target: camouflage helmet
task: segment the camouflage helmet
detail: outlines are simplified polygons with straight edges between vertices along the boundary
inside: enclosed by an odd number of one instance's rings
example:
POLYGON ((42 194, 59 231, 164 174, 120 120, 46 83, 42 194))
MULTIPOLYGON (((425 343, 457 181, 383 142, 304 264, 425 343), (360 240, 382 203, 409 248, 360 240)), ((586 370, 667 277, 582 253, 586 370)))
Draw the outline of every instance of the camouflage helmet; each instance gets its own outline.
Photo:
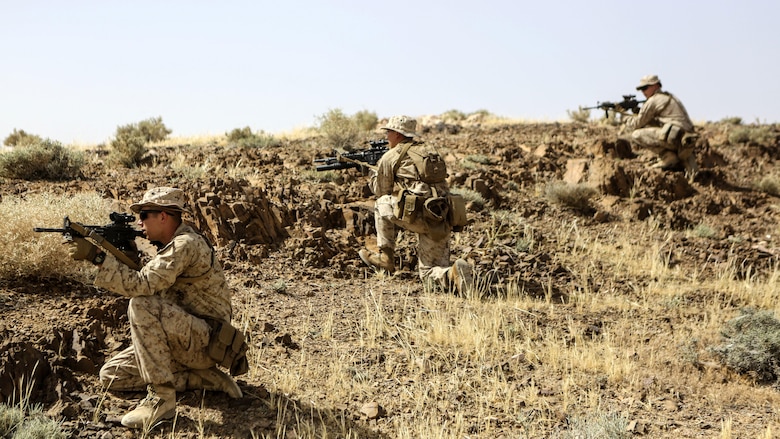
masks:
POLYGON ((383 130, 390 130, 395 131, 407 137, 413 137, 417 136, 416 132, 417 120, 411 117, 403 115, 396 116, 392 116, 384 126, 379 128, 383 130))
POLYGON ((660 81, 660 80, 657 75, 646 75, 640 79, 640 83, 639 84, 636 88, 638 90, 642 90, 640 89, 653 85, 662 83, 660 81))
POLYGON ((132 204, 130 208, 133 212, 138 213, 142 210, 149 210, 151 209, 162 210, 174 213, 189 212, 185 207, 186 201, 186 197, 184 193, 181 189, 169 187, 155 187, 147 191, 140 202, 132 204))

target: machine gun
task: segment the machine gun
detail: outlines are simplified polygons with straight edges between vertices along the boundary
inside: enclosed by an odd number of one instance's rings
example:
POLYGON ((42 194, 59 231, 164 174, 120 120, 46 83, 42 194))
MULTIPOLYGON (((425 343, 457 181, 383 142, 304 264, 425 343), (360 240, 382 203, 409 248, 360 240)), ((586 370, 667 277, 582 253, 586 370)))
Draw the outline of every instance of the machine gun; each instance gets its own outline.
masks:
POLYGON ((135 238, 144 236, 144 232, 133 228, 131 224, 135 221, 135 215, 113 212, 108 216, 112 222, 104 226, 85 225, 75 222, 71 222, 67 215, 63 219, 63 228, 34 228, 33 232, 54 233, 61 233, 69 241, 75 238, 89 238, 112 254, 123 263, 136 270, 140 269, 139 264, 127 255, 137 252, 134 242, 135 238))
POLYGON ((645 103, 644 99, 640 101, 635 99, 636 95, 622 95, 623 101, 619 102, 599 102, 596 106, 583 108, 583 110, 601 109, 605 111, 605 118, 609 118, 609 110, 616 111, 622 113, 629 110, 636 115, 640 110, 640 104, 645 103))
POLYGON ((352 168, 373 168, 379 160, 389 149, 387 140, 373 140, 368 142, 371 148, 359 151, 342 153, 337 152, 334 156, 314 160, 315 163, 323 163, 315 167, 317 171, 338 170, 352 168))

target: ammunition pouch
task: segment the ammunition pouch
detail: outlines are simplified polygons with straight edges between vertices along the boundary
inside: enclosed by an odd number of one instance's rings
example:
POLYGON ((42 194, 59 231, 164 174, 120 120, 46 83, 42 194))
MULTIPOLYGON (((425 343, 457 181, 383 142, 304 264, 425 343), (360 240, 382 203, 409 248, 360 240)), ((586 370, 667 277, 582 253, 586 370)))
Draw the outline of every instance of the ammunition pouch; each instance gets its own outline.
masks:
POLYGON ((208 348, 208 356, 221 366, 229 370, 232 376, 238 376, 248 372, 249 367, 246 355, 248 347, 244 334, 229 323, 225 322, 219 322, 212 330, 211 336, 208 348))
POLYGON ((409 191, 405 190, 401 193, 395 208, 394 216, 401 221, 408 223, 415 221, 420 216, 422 212, 425 199, 424 197, 416 195, 409 191))
POLYGON ((661 134, 662 136, 662 140, 667 143, 674 146, 676 151, 678 149, 682 146, 682 140, 685 134, 686 134, 684 130, 678 126, 671 123, 666 123, 662 128, 661 134))
POLYGON ((467 220, 465 200, 460 194, 449 194, 447 198, 449 206, 448 216, 448 220, 451 226, 457 231, 467 224, 467 220))

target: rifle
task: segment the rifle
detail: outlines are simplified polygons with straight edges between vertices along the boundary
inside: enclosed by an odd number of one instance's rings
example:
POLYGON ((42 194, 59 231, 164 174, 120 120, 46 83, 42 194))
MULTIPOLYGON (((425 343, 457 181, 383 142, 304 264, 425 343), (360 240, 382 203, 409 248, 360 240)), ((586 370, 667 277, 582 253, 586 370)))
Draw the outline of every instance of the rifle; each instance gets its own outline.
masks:
POLYGON ((605 111, 605 118, 609 118, 609 110, 621 112, 629 110, 634 114, 638 113, 640 109, 639 106, 646 101, 644 100, 639 101, 635 99, 636 95, 622 95, 623 101, 615 103, 607 101, 605 102, 599 102, 596 106, 583 108, 583 110, 601 109, 605 111))
POLYGON ((90 238, 125 264, 136 270, 140 269, 139 264, 130 258, 127 253, 137 252, 134 243, 135 238, 144 236, 143 231, 135 229, 130 225, 135 221, 135 215, 113 212, 108 216, 112 222, 104 226, 85 225, 75 222, 71 222, 67 215, 63 219, 63 228, 46 228, 34 227, 33 232, 54 233, 62 233, 66 240, 70 241, 75 238, 90 238))
POLYGON ((390 143, 386 140, 373 140, 368 142, 371 148, 365 150, 352 152, 340 153, 336 152, 334 156, 314 160, 315 163, 324 163, 315 167, 317 171, 338 170, 352 168, 374 168, 379 159, 390 149, 386 146, 390 143))

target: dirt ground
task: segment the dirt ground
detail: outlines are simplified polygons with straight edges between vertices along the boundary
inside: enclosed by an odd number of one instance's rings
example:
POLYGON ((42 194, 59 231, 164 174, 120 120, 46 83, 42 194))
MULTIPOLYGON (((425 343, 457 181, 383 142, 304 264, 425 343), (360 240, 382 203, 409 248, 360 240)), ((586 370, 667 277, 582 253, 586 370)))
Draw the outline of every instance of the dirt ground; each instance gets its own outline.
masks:
MULTIPOLYGON (((312 176, 313 160, 332 152, 320 139, 302 139, 266 149, 188 145, 155 147, 147 164, 137 169, 111 170, 94 159, 81 180, 65 182, 7 182, 0 195, 46 190, 65 194, 96 189, 126 207, 152 185, 180 186, 192 196, 196 222, 215 242, 234 293, 234 306, 250 333, 255 371, 238 379, 246 397, 234 401, 221 394, 181 393, 177 423, 160 428, 160 438, 175 430, 177 437, 341 437, 337 435, 291 433, 296 413, 347 427, 354 437, 399 438, 398 425, 419 412, 393 405, 394 395, 404 391, 403 382, 385 382, 376 399, 388 410, 384 417, 361 413, 367 400, 331 400, 325 372, 307 395, 278 393, 261 371, 281 368, 305 360, 310 368, 327 371, 339 352, 352 349, 364 364, 387 363, 394 353, 389 346, 366 349, 351 329, 365 317, 363 299, 368 286, 383 289, 387 309, 404 308, 403 301, 420 301, 432 292, 424 291, 415 273, 414 237, 404 236, 398 251, 403 269, 391 278, 382 278, 362 265, 356 253, 365 245, 373 245, 372 198, 366 187, 367 178, 355 169, 341 171, 337 182, 319 181, 312 176), (170 164, 183 156, 188 163, 210 162, 218 172, 192 178, 170 164), (331 341, 314 335, 326 316, 334 329, 331 341), (239 166, 253 171, 249 176, 231 175, 239 166)), ((654 159, 617 141, 617 129, 608 125, 568 123, 494 125, 429 123, 422 130, 425 139, 440 146, 450 167, 450 185, 480 194, 484 201, 469 203, 469 224, 453 242, 452 253, 473 263, 478 274, 497 283, 491 287, 499 295, 507 282, 521 282, 527 295, 558 304, 559 313, 549 313, 545 325, 564 329, 572 319, 597 331, 611 316, 584 316, 568 304, 566 294, 579 279, 555 256, 555 235, 563 220, 577 225, 581 233, 595 235, 621 234, 648 221, 657 221, 659 230, 684 232, 706 223, 713 232, 709 239, 692 239, 680 232, 669 245, 676 265, 702 271, 700 277, 714 276, 718 261, 737 257, 746 271, 771 273, 778 266, 779 198, 753 188, 760 175, 777 175, 779 129, 775 126, 773 144, 728 144, 729 125, 710 123, 697 127, 702 135, 698 153, 701 172, 691 181, 682 173, 648 168, 654 159), (492 211, 511 211, 533 229, 537 244, 532 252, 523 251, 516 242, 486 245, 492 211), (600 190, 589 209, 577 210, 556 206, 543 196, 546 183, 558 181, 590 184, 600 190)), ((35 387, 31 397, 78 437, 141 437, 121 426, 117 420, 144 395, 103 393, 95 375, 102 363, 129 343, 125 300, 74 280, 51 278, 0 279, 0 396, 10 399, 15 381, 34 370, 35 387)), ((648 437, 720 437, 722 416, 691 397, 669 411, 649 403, 632 410, 632 435, 648 437)), ((750 437, 757 437, 767 425, 777 425, 776 405, 736 406, 737 417, 757 426, 750 437)), ((529 361, 514 379, 536 381, 547 404, 558 408, 555 377, 538 377, 529 361)), ((502 418, 489 434, 475 429, 469 437, 525 437, 524 423, 502 418)), ((468 421, 480 426, 485 413, 472 412, 468 401, 459 401, 456 411, 468 421)), ((636 313, 637 326, 664 326, 663 316, 636 313)), ((604 386, 603 397, 619 406, 626 403, 620 389, 604 386)), ((604 269, 594 262, 591 267, 591 289, 597 289, 604 269)), ((749 384, 745 388, 774 392, 764 384, 749 384)), ((554 428, 566 429, 565 409, 554 428)), ((623 292, 629 300, 634 290, 627 284, 623 292)), ((741 379, 721 371, 724 381, 741 379)), ((702 372, 691 367, 691 381, 702 372)), ((450 396, 442 395, 442 404, 451 404, 450 396)))

